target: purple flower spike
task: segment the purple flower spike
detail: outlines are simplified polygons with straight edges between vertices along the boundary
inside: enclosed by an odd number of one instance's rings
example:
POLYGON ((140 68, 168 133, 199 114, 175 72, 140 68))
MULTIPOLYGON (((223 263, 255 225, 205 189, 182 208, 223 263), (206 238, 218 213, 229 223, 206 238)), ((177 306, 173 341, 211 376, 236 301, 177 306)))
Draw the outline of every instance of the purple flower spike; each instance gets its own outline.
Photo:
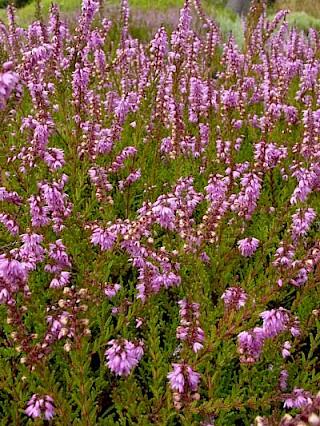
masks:
POLYGON ((111 346, 105 353, 108 360, 106 364, 112 371, 118 375, 123 376, 121 375, 127 376, 129 375, 133 367, 138 365, 139 361, 143 355, 143 344, 144 343, 140 342, 136 345, 128 340, 122 339, 113 340, 107 343, 111 346))
POLYGON ((295 387, 292 393, 285 395, 286 399, 284 403, 284 408, 300 408, 308 404, 308 400, 311 396, 310 392, 305 391, 301 389, 295 387))
POLYGON ((168 374, 167 377, 170 380, 171 390, 177 390, 180 394, 187 392, 188 389, 194 392, 197 391, 200 380, 201 377, 199 373, 194 372, 191 366, 187 365, 183 359, 180 364, 178 363, 172 363, 173 371, 168 374))
POLYGON ((34 394, 28 403, 25 411, 28 416, 34 418, 41 418, 44 410, 44 416, 45 420, 49 420, 53 417, 55 416, 55 408, 53 404, 53 399, 49 396, 47 395, 43 397, 37 394, 34 394))
POLYGON ((247 295, 242 288, 238 287, 229 287, 225 292, 221 297, 221 298, 224 302, 226 308, 232 308, 239 309, 244 306, 248 297, 247 295))
POLYGON ((246 238, 238 241, 238 245, 240 252, 243 255, 241 256, 247 257, 251 256, 256 250, 259 244, 259 240, 255 238, 246 238))

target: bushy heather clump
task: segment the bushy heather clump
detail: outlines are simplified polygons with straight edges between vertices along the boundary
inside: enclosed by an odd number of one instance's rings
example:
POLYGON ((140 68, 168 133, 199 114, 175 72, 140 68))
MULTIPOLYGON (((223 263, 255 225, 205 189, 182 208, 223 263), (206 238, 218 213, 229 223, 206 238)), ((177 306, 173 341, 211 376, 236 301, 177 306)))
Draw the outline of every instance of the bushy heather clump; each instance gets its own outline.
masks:
POLYGON ((307 36, 287 27, 286 11, 279 12, 271 22, 261 1, 254 2, 245 26, 244 45, 239 47, 231 34, 226 40, 215 22, 204 13, 200 0, 186 0, 174 31, 162 25, 149 41, 133 38, 128 1, 122 0, 118 20, 109 21, 102 0, 83 0, 81 12, 75 27, 61 20, 58 5, 52 5, 48 23, 41 15, 41 7, 34 22, 26 29, 19 27, 12 4, 8 8, 8 25, 0 24, 0 318, 2 326, 0 352, 0 424, 50 423, 60 425, 250 425, 254 423, 272 425, 319 424, 318 404, 320 324, 319 290, 320 262, 319 194, 320 190, 320 89, 319 34, 311 28, 307 36))

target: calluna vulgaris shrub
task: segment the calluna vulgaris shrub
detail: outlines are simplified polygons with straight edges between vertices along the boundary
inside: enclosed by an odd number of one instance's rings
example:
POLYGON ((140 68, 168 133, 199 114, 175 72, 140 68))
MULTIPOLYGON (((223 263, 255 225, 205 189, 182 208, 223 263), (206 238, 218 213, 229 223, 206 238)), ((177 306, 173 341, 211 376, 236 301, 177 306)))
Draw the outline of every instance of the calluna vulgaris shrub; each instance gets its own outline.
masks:
POLYGON ((224 41, 216 24, 205 16, 198 1, 185 1, 177 28, 170 35, 162 26, 148 43, 130 37, 128 4, 122 0, 120 22, 111 22, 98 11, 103 2, 84 0, 76 28, 70 28, 60 19, 58 6, 53 4, 48 24, 40 17, 25 30, 16 25, 14 8, 8 7, 8 25, 0 25, 2 71, 0 76, 1 176, 0 199, 0 300, 1 304, 0 391, 0 416, 2 425, 42 424, 67 425, 249 425, 254 423, 275 425, 287 420, 319 425, 318 406, 320 321, 319 298, 320 246, 319 231, 320 147, 320 37, 313 29, 307 36, 288 29, 283 10, 270 23, 260 2, 253 6, 246 24, 244 49, 239 50, 232 37, 224 41))

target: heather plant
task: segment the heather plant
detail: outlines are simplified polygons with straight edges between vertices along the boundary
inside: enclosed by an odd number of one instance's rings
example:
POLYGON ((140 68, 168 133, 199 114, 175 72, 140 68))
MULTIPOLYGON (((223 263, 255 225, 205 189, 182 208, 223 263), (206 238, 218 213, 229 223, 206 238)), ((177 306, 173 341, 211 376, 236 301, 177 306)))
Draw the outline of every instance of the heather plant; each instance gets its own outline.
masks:
POLYGON ((58 5, 52 5, 48 23, 38 7, 36 19, 26 30, 18 26, 14 7, 8 6, 8 25, 0 24, 0 150, 0 316, 2 324, 0 354, 0 424, 111 425, 224 425, 285 424, 283 418, 317 420, 318 408, 320 320, 319 297, 320 247, 319 230, 320 149, 319 34, 312 30, 306 35, 288 27, 284 10, 269 22, 264 4, 254 2, 245 26, 243 47, 239 47, 232 35, 225 39, 216 22, 207 16, 198 0, 186 0, 173 32, 161 25, 149 41, 142 42, 131 35, 129 6, 126 0, 121 3, 118 20, 110 20, 104 13, 104 1, 84 0, 75 28, 61 19, 58 5))

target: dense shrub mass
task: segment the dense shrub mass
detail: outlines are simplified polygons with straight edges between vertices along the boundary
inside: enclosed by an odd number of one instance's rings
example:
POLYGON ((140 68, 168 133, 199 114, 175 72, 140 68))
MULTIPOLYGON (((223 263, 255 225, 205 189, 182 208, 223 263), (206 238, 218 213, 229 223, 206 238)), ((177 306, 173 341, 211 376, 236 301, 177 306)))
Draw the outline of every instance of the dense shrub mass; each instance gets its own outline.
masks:
POLYGON ((51 424, 58 425, 241 425, 262 424, 319 424, 319 344, 320 340, 319 301, 320 244, 319 233, 320 145, 319 34, 310 29, 308 37, 288 28, 283 10, 270 23, 264 6, 257 2, 252 8, 246 25, 244 46, 240 51, 232 36, 224 41, 216 24, 205 16, 198 1, 185 0, 178 26, 171 35, 161 26, 149 44, 130 37, 128 4, 122 0, 120 22, 110 22, 99 8, 103 2, 83 0, 81 15, 74 30, 60 20, 58 6, 53 4, 48 24, 40 17, 25 30, 17 26, 13 7, 8 8, 9 25, 0 24, 1 61, 0 86, 0 316, 2 324, 0 354, 0 418, 3 425, 51 424))
POLYGON ((8 0, 0 0, 0 8, 4 8, 10 4, 10 3, 15 5, 15 6, 19 8, 24 6, 32 1, 33 0, 16 0, 12 1, 8 0))

